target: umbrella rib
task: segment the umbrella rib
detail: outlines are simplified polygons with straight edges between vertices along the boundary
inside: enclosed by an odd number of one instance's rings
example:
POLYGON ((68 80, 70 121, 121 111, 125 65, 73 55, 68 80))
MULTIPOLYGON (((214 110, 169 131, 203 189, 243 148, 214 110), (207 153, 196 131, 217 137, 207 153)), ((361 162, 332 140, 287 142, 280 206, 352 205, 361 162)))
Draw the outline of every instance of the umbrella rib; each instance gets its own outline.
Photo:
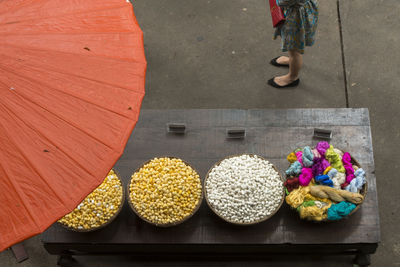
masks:
MULTIPOLYGON (((121 37, 126 36, 133 37, 139 39, 140 43, 138 43, 138 47, 143 53, 143 60, 131 59, 127 57, 115 56, 109 56, 99 53, 92 53, 94 54, 87 53, 86 56, 95 56, 97 57, 115 59, 123 61, 132 62, 143 63, 147 64, 144 54, 143 37, 143 33, 140 29, 136 32, 137 31, 123 32, 101 33, 56 33, 30 33, 22 34, 18 33, 12 34, 4 34, 4 36, 21 36, 32 37, 28 39, 34 40, 33 39, 34 36, 37 39, 43 39, 40 37, 48 36, 52 36, 56 37, 60 36, 79 35, 87 37, 92 35, 96 36, 97 35, 107 35, 107 37, 111 37, 116 38, 117 36, 120 42, 121 37)), ((52 49, 52 47, 48 47, 50 48, 45 50, 42 48, 38 48, 29 44, 24 45, 29 49, 36 49, 40 51, 50 51, 63 52, 82 56, 82 54, 75 53, 62 51, 60 50, 52 49)), ((19 46, 15 44, 15 42, 10 45, 10 42, 5 42, 0 40, 3 45, 6 45, 24 48, 24 46, 19 46)), ((127 46, 123 48, 129 50, 134 50, 135 46, 127 46)), ((98 42, 97 44, 102 44, 98 42)), ((87 47, 82 48, 86 49, 87 47)), ((128 44, 130 43, 124 42, 128 44)))
MULTIPOLYGON (((24 3, 24 5, 21 5, 21 3, 18 5, 8 5, 8 9, 3 9, 6 11, 4 12, 0 12, 0 15, 7 13, 11 13, 10 12, 21 10, 19 9, 26 7, 24 6, 29 5, 33 4, 28 2, 34 2, 37 0, 25 0, 24 3)), ((3 4, 2 2, 1 4, 3 4)), ((8 4, 7 2, 6 4, 8 4)))
MULTIPOLYGON (((17 193, 27 212, 38 229, 40 229, 40 228, 35 218, 28 207, 30 207, 30 206, 26 201, 25 199, 20 196, 24 195, 23 190, 21 190, 19 186, 16 183, 15 184, 13 179, 9 179, 10 182, 14 188, 17 193)), ((9 177, 11 177, 7 170, 2 163, 3 161, 6 162, 4 159, 0 161, 0 165, 9 177)), ((7 131, 2 131, 4 135, 8 136, 9 137, 8 140, 14 144, 15 145, 16 145, 14 141, 11 140, 9 135, 5 132, 7 131)), ((23 157, 26 159, 26 157, 22 152, 19 147, 16 146, 16 147, 23 157)), ((2 158, 4 157, 0 149, 0 154, 2 158)), ((0 122, 0 126, 4 129, 4 127, 0 122)), ((31 166, 34 170, 36 172, 32 165, 31 166)), ((51 187, 50 189, 53 191, 53 190, 51 187)), ((3 107, 5 106, 3 105, 2 105, 3 107)))
POLYGON ((122 31, 104 32, 78 32, 72 33, 74 32, 69 32, 65 33, 65 32, 61 33, 47 32, 21 33, 15 32, 17 33, 1 33, 2 36, 22 36, 41 35, 53 35, 57 34, 68 35, 80 35, 85 34, 89 35, 106 34, 127 34, 132 33, 136 34, 142 31, 138 28, 140 31, 131 31, 133 30, 128 31, 120 32, 122 31))
MULTIPOLYGON (((117 85, 109 84, 111 83, 99 81, 91 78, 82 76, 76 74, 66 73, 69 75, 81 78, 92 81, 99 83, 108 84, 106 85, 113 86, 130 91, 133 91, 137 93, 142 93, 140 92, 139 92, 135 89, 131 89, 117 85)), ((139 77, 144 78, 144 76, 135 74, 132 75, 139 77)), ((63 72, 56 70, 53 71, 60 73, 64 73, 63 72)))
MULTIPOLYGON (((8 139, 16 148, 20 153, 24 159, 28 162, 30 166, 34 171, 49 188, 54 194, 65 209, 70 210, 64 205, 64 201, 59 197, 57 193, 48 182, 44 179, 42 174, 40 172, 24 153, 23 151, 13 139, 9 134, 5 133, 8 137, 8 139)), ((42 132, 38 130, 33 128, 25 122, 18 116, 12 111, 5 106, 6 105, 0 103, 7 111, 11 113, 15 116, 19 118, 25 125, 40 135, 50 143, 58 148, 66 157, 70 159, 83 169, 86 172, 90 175, 94 177, 95 177, 93 174, 75 160, 62 149, 61 149, 55 144, 48 139, 42 132)), ((37 225, 36 220, 35 222, 36 226, 40 229, 42 228, 37 225)), ((33 218, 32 214, 30 214, 32 218, 33 218)))
MULTIPOLYGON (((79 78, 88 80, 93 81, 99 83, 105 84, 109 86, 113 86, 116 87, 129 91, 133 91, 138 93, 142 93, 140 92, 139 92, 135 89, 124 87, 119 85, 111 84, 107 82, 99 81, 91 78, 78 75, 73 73, 69 73, 64 71, 55 69, 51 69, 44 67, 42 67, 42 69, 68 75, 74 76, 79 78)), ((10 57, 12 56, 2 54, 2 56, 7 57, 13 59, 15 59, 15 57, 10 57)), ((133 76, 138 76, 136 77, 144 78, 144 76, 137 74, 133 74, 133 76)), ((146 67, 147 64, 145 63, 140 63, 142 64, 146 67)), ((29 64, 25 64, 25 66, 28 65, 32 66, 29 64)), ((38 50, 41 51, 45 51, 43 50, 38 50)), ((60 51, 59 53, 61 53, 60 51)), ((140 64, 139 62, 138 64, 140 64)))
MULTIPOLYGON (((31 129, 47 141, 54 146, 58 148, 58 150, 71 160, 83 170, 91 176, 97 177, 92 173, 84 166, 77 161, 61 148, 53 142, 41 131, 33 127, 20 118, 17 114, 10 109, 0 100, 0 105, 4 108, 6 112, 10 113, 14 116, 18 118, 21 122, 31 129)), ((70 212, 71 210, 66 207, 61 199, 56 192, 49 183, 45 180, 40 172, 24 153, 22 149, 18 146, 16 141, 13 140, 11 136, 4 131, 6 136, 8 136, 8 140, 13 143, 16 148, 20 153, 25 160, 29 163, 30 167, 34 170, 44 183, 48 185, 49 188, 54 194, 63 206, 66 209, 70 212)), ((111 149, 119 155, 118 158, 119 158, 123 151, 116 151, 115 149, 111 149)), ((36 226, 41 229, 38 225, 36 221, 35 222, 36 226)), ((16 95, 19 97, 24 98, 18 94, 16 95)), ((1 128, 5 127, 0 123, 1 128)), ((32 214, 30 214, 31 217, 34 218, 32 214)))
MULTIPOLYGON (((106 110, 113 113, 121 116, 128 119, 133 120, 132 118, 124 114, 118 112, 114 110, 108 109, 107 107, 103 106, 102 106, 87 99, 81 98, 72 94, 58 89, 51 86, 52 85, 44 84, 39 81, 24 75, 18 74, 6 68, 0 66, 0 70, 1 69, 6 72, 9 72, 24 78, 25 79, 36 83, 40 85, 46 86, 46 88, 50 89, 75 98, 76 99, 82 100, 82 101, 93 105, 104 110, 106 110)), ((145 94, 143 93, 138 93, 134 91, 135 93, 143 96, 145 94)), ((40 105, 30 100, 30 102, 34 103, 39 106, 41 106, 40 105)), ((100 82, 94 81, 98 84, 100 82)), ((127 90, 124 88, 120 88, 125 90, 127 90)), ((27 98, 24 97, 24 99, 29 99, 27 98)), ((54 114, 53 112, 49 111, 50 112, 54 114)), ((21 95, 19 94, 22 97, 21 95)))
MULTIPOLYGON (((12 111, 8 109, 12 114, 18 118, 28 127, 39 134, 50 143, 54 146, 56 147, 70 159, 73 161, 89 174, 93 176, 95 176, 91 172, 78 162, 71 156, 65 151, 62 149, 56 144, 49 139, 43 132, 36 128, 28 124, 12 111)), ((94 137, 88 133, 79 128, 59 116, 28 99, 17 93, 14 93, 18 96, 26 101, 30 102, 46 111, 50 113, 69 124, 76 129, 80 130, 81 131, 85 134, 94 139, 105 146, 117 153, 120 151, 117 151, 112 147, 106 144, 100 140, 94 137)), ((4 102, 3 105, 5 107, 4 102)))
MULTIPOLYGON (((2 42, 0 41, 1 44, 12 48, 15 47, 19 48, 23 50, 33 50, 46 52, 51 51, 62 54, 71 55, 76 55, 81 57, 94 58, 94 59, 99 58, 103 58, 109 60, 121 62, 132 62, 140 64, 144 64, 148 65, 146 61, 140 61, 132 59, 113 57, 102 55, 91 54, 83 55, 76 53, 62 51, 51 49, 43 49, 27 46, 26 47, 13 44, 12 45, 7 43, 2 42)), ((134 74, 135 76, 142 77, 141 75, 134 74)))
MULTIPOLYGON (((66 16, 70 15, 79 14, 92 13, 105 10, 110 10, 127 8, 127 6, 120 4, 121 5, 117 5, 109 7, 96 9, 89 9, 84 11, 76 12, 69 12, 61 14, 59 14, 55 16, 42 17, 33 19, 17 20, 16 23, 23 22, 33 21, 50 19, 53 18, 58 18, 61 16, 66 16)), ((5 26, 9 24, 14 21, 7 21, 9 22, 0 23, 0 26, 5 26)), ((10 12, 1 12, 0 15, 5 14, 10 12)))

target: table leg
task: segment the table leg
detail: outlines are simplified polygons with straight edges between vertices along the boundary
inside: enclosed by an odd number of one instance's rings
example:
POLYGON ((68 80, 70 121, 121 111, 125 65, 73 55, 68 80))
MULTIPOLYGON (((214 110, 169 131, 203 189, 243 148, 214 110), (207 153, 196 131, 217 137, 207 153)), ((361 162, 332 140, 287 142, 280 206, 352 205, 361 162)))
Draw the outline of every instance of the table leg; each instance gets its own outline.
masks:
POLYGON ((370 258, 370 254, 362 253, 362 252, 356 255, 354 263, 361 267, 365 267, 370 265, 371 263, 370 258))
POLYGON ((19 243, 11 247, 11 249, 18 263, 19 263, 29 258, 29 257, 23 245, 23 243, 19 243))
POLYGON ((72 257, 72 255, 65 253, 67 254, 62 254, 58 256, 57 260, 57 264, 58 266, 62 266, 72 262, 73 262, 77 261, 72 257))

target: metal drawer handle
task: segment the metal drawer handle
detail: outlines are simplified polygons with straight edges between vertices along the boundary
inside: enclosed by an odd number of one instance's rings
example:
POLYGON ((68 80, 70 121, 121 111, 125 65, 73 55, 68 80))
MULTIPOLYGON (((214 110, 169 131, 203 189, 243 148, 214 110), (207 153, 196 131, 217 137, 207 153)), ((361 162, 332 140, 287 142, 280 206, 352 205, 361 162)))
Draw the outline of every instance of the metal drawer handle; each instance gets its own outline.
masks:
POLYGON ((332 131, 330 130, 315 128, 314 129, 313 137, 320 139, 324 139, 328 140, 332 139, 332 131))
POLYGON ((230 139, 244 139, 246 136, 246 130, 244 129, 227 129, 226 134, 227 138, 230 139))
POLYGON ((186 130, 186 124, 182 123, 168 123, 167 126, 167 131, 168 133, 181 134, 185 134, 186 130))

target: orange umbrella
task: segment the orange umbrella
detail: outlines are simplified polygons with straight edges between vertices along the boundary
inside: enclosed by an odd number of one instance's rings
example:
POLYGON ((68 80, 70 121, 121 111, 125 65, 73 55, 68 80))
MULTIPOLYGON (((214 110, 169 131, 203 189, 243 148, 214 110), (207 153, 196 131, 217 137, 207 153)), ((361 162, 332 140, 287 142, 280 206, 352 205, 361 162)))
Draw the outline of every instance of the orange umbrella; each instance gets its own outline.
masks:
POLYGON ((122 153, 126 143, 137 121, 144 92, 146 62, 143 45, 143 35, 134 16, 132 6, 124 0, 76 0, 72 1, 56 0, 2 0, 0 4, 0 251, 31 236, 42 232, 58 219, 71 211, 95 188, 100 184, 122 153))

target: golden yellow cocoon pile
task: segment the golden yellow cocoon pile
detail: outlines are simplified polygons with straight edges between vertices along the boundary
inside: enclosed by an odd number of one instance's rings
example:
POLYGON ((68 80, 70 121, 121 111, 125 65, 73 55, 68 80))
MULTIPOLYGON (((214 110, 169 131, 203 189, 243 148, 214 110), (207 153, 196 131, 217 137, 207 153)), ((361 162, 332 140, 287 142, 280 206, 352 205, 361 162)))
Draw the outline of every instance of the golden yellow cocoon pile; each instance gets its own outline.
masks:
POLYGON ((84 229, 86 230, 99 227, 108 221, 111 217, 115 215, 122 203, 123 189, 121 182, 112 169, 101 185, 98 187, 90 194, 70 213, 66 215, 61 219, 58 222, 64 225, 72 228, 81 230, 84 229))
POLYGON ((155 158, 145 165, 137 172, 133 174, 130 185, 129 196, 131 202, 136 211, 144 218, 153 223, 161 225, 176 223, 191 215, 201 199, 202 189, 200 178, 196 171, 179 159, 171 158, 155 158))

